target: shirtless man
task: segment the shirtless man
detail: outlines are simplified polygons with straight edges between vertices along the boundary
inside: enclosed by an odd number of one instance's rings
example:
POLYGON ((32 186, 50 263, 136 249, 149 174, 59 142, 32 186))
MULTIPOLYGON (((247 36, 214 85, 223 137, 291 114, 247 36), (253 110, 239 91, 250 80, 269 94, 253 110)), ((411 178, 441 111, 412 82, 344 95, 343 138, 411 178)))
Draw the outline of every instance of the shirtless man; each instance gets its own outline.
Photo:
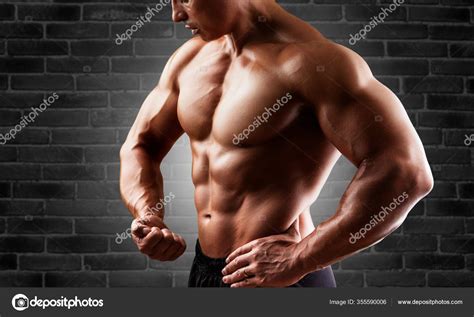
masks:
POLYGON ((415 204, 432 190, 433 180, 422 144, 399 99, 387 88, 375 79, 364 60, 354 52, 325 38, 310 25, 288 13, 273 0, 172 0, 174 22, 184 22, 195 36, 175 52, 164 69, 159 83, 146 99, 121 151, 121 191, 123 199, 135 219, 132 224, 133 238, 140 251, 153 259, 172 262, 187 248, 183 238, 166 227, 163 210, 151 210, 163 197, 163 181, 159 165, 177 139, 185 132, 190 138, 192 153, 192 177, 195 188, 195 202, 198 213, 198 241, 188 286, 275 287, 299 286, 335 287, 330 265, 378 242, 399 227, 415 204), (333 215, 315 228, 309 210, 342 152, 358 169, 333 215))

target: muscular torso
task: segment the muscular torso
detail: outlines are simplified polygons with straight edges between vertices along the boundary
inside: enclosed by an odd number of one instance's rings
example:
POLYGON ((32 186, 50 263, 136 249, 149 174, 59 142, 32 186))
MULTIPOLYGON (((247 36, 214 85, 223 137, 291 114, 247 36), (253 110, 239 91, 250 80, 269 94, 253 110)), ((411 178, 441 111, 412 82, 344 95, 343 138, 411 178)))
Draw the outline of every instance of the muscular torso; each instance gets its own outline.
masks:
POLYGON ((224 257, 237 247, 257 238, 284 232, 298 218, 302 238, 310 233, 314 228, 309 211, 310 205, 316 198, 340 154, 324 137, 311 107, 303 102, 285 80, 283 68, 289 68, 280 63, 282 53, 287 45, 283 43, 267 43, 251 45, 236 57, 226 50, 224 40, 205 44, 182 71, 178 79, 179 92, 178 107, 179 122, 190 138, 193 158, 192 178, 195 188, 195 202, 198 212, 199 239, 204 252, 210 257, 224 257), (255 121, 257 116, 261 116, 266 110, 271 116, 266 116, 268 122, 254 124, 254 128, 247 138, 235 139, 255 121), (283 104, 276 113, 267 111, 278 101, 283 104))

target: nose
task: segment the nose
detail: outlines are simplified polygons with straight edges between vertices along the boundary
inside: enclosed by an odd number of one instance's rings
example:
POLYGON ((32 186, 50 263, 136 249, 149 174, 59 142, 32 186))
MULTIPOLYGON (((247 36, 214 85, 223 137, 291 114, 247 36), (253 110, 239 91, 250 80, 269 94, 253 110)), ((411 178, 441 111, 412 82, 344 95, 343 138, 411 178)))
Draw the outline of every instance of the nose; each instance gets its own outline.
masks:
POLYGON ((180 22, 185 21, 189 18, 188 17, 182 6, 179 4, 179 0, 173 0, 172 3, 172 20, 176 23, 180 22))

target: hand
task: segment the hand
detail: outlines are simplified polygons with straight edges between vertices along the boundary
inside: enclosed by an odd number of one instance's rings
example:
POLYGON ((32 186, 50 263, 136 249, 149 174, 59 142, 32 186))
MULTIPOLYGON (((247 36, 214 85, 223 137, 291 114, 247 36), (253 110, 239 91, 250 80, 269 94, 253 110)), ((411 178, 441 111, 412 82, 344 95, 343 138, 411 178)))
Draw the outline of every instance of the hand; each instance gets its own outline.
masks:
POLYGON ((141 253, 148 255, 151 259, 163 261, 173 261, 183 254, 186 248, 186 244, 183 238, 179 235, 169 230, 161 218, 155 215, 146 215, 134 220, 131 227, 133 239, 141 253))
POLYGON ((289 228, 285 233, 262 238, 252 241, 237 249, 228 256, 226 260, 227 265, 223 270, 223 282, 227 284, 231 284, 231 287, 285 287, 293 284, 297 282, 304 276, 304 272, 299 272, 296 261, 296 248, 297 244, 301 239, 298 229, 298 220, 289 228))

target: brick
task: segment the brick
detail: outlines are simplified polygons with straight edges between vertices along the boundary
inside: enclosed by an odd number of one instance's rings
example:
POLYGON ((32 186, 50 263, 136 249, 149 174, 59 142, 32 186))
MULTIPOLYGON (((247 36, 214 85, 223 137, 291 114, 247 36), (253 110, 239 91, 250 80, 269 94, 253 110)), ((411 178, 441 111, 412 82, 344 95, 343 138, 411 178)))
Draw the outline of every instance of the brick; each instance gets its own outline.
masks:
POLYGON ((134 75, 96 75, 92 76, 77 76, 77 86, 78 90, 137 90, 139 87, 139 78, 134 75))
POLYGON ((450 128, 474 128, 474 114, 470 113, 458 113, 450 112, 452 113, 442 112, 438 112, 432 111, 430 112, 423 112, 419 114, 419 120, 420 126, 427 127, 450 128))
POLYGON ((474 104, 474 96, 464 95, 428 95, 427 105, 428 109, 441 110, 465 110, 470 111, 472 108, 472 104, 474 104))
POLYGON ((459 93, 463 91, 463 86, 464 86, 462 78, 456 77, 421 77, 417 78, 406 78, 404 81, 404 89, 405 93, 427 93, 431 92, 436 93, 459 93))
POLYGON ((450 56, 452 57, 463 58, 474 57, 474 44, 466 43, 460 44, 456 44, 456 43, 450 45, 450 56))
POLYGON ((474 198, 474 184, 472 183, 468 183, 470 184, 459 184, 459 190, 460 198, 465 198, 470 199, 474 198))
POLYGON ((61 93, 56 101, 55 100, 54 107, 57 108, 100 108, 107 107, 108 104, 107 95, 106 93, 88 93, 83 92, 79 93, 61 93))
POLYGON ((334 272, 335 278, 337 285, 337 287, 352 288, 359 288, 364 286, 364 277, 362 272, 334 272))
POLYGON ((6 237, 0 237, 0 249, 3 252, 42 252, 44 249, 44 239, 41 237, 12 236, 11 236, 6 237))
POLYGON ((171 273, 166 272, 152 271, 129 271, 125 272, 110 272, 109 281, 110 287, 172 287, 172 277, 171 273))
POLYGON ((303 5, 285 5, 284 8, 292 14, 297 16, 306 21, 337 21, 342 19, 342 14, 341 7, 337 6, 321 6, 307 5, 301 4, 303 5))
POLYGON ((42 287, 42 273, 35 273, 13 272, 0 272, 0 287, 42 287))
POLYGON ((77 144, 111 144, 115 143, 115 131, 111 129, 60 129, 52 131, 52 144, 66 144, 70 145, 77 144))
POLYGON ((427 207, 427 215, 432 216, 449 216, 454 217, 473 216, 474 212, 474 202, 470 201, 452 200, 436 200, 430 199, 426 201, 427 207))
POLYGON ((125 93, 112 93, 111 96, 111 106, 115 108, 131 108, 138 109, 142 105, 148 94, 149 93, 133 92, 127 92, 125 93))
POLYGON ((20 270, 33 271, 67 271, 80 270, 82 265, 81 262, 81 257, 76 255, 20 255, 19 262, 19 266, 20 270))
MULTIPOLYGON (((174 261, 157 261, 150 259, 150 268, 161 270, 190 270, 191 267, 194 259, 194 253, 186 252, 174 261)), ((188 250, 192 249, 191 247, 187 247, 188 250)))
POLYGON ((375 75, 424 75, 428 74, 428 64, 426 61, 412 60, 368 60, 368 64, 375 75))
POLYGON ((39 201, 28 200, 0 201, 0 208, 2 215, 8 216, 11 215, 22 215, 20 216, 29 215, 38 215, 43 214, 44 211, 43 202, 39 201))
POLYGON ((450 238, 446 237, 446 238, 442 237, 441 240, 440 248, 441 252, 462 254, 467 253, 474 253, 474 239, 468 237, 462 238, 450 238))
MULTIPOLYGON (((145 20, 144 15, 148 12, 147 7, 153 8, 156 11, 151 11, 154 15, 151 20, 159 19, 161 16, 161 20, 166 19, 162 17, 167 10, 170 16, 171 4, 160 8, 156 9, 155 5, 151 4, 147 6, 141 5, 113 5, 108 4, 106 5, 101 4, 97 5, 93 4, 91 5, 84 5, 84 20, 114 21, 132 20, 135 22, 140 16, 145 20), (160 12, 156 12, 157 9, 160 12)), ((169 17, 167 17, 167 18, 169 22, 169 17)))
POLYGON ((39 179, 41 173, 40 166, 33 165, 15 164, 0 164, 0 172, 3 181, 8 180, 30 180, 39 179))
POLYGON ((109 32, 108 25, 104 23, 85 23, 63 24, 53 24, 55 23, 46 25, 46 33, 48 38, 77 39, 84 39, 105 38, 109 38, 109 32))
MULTIPOLYGON (((145 28, 142 28, 138 31, 133 34, 132 38, 136 39, 137 38, 150 38, 154 39, 159 38, 169 38, 173 36, 174 32, 174 26, 170 23, 156 23, 152 22, 147 24, 145 28)), ((117 34, 123 34, 126 30, 130 28, 130 24, 117 23, 111 25, 111 33, 113 38, 115 39, 117 34)), ((120 45, 122 45, 128 42, 124 42, 120 45)))
POLYGON ((434 149, 428 148, 426 152, 428 160, 431 164, 469 164, 471 160, 469 155, 471 154, 469 149, 434 149))
POLYGON ((404 256, 405 258, 405 264, 406 268, 415 269, 446 270, 459 269, 463 269, 465 265, 464 261, 464 257, 460 255, 443 255, 421 254, 408 254, 404 256))
POLYGON ((117 57, 112 59, 112 71, 116 73, 161 73, 167 61, 167 58, 156 57, 128 58, 117 57))
POLYGON ((429 27, 429 34, 431 39, 436 40, 474 40, 474 26, 461 26, 439 25, 434 25, 429 27))
POLYGON ((0 4, 0 20, 13 20, 14 18, 15 13, 15 9, 14 5, 10 4, 0 4))
POLYGON ((0 254, 0 269, 3 270, 16 270, 17 268, 17 255, 13 254, 0 254))
POLYGON ((341 264, 342 269, 393 269, 402 268, 402 259, 401 255, 383 254, 368 254, 360 253, 342 261, 341 264))
POLYGON ((64 58, 47 58, 47 71, 51 73, 105 73, 109 71, 108 62, 107 58, 80 58, 76 57, 72 58, 64 58))
POLYGON ((21 38, 32 39, 41 38, 43 35, 43 28, 41 24, 37 23, 0 23, 0 38, 8 38, 6 39, 14 38, 21 38))
POLYGON ((93 255, 84 257, 84 265, 90 266, 91 270, 99 270, 103 271, 108 270, 138 270, 146 268, 147 259, 144 255, 134 254, 109 254, 105 255, 93 255))
POLYGON ((68 43, 65 41, 41 40, 12 40, 8 42, 8 55, 38 55, 42 56, 49 55, 68 55, 68 43))
MULTIPOLYGON (((149 55, 158 56, 162 55, 169 56, 173 54, 179 47, 183 45, 185 41, 181 40, 169 39, 165 39, 155 40, 152 39, 148 40, 135 40, 135 53, 138 55, 143 55, 147 56, 149 55)), ((130 42, 126 42, 122 46, 127 44, 130 42)))
POLYGON ((435 237, 423 235, 415 236, 416 235, 406 236, 400 236, 390 235, 374 247, 377 252, 394 252, 417 251, 433 251, 437 249, 437 241, 435 237))
POLYGON ((8 233, 23 234, 61 234, 72 233, 72 220, 68 219, 52 218, 44 218, 36 217, 28 218, 22 217, 24 218, 8 218, 8 233))
POLYGON ((72 21, 80 19, 80 13, 81 9, 80 6, 60 5, 18 5, 18 18, 22 20, 29 19, 29 20, 48 21, 72 21))
POLYGON ((8 183, 0 183, 0 198, 9 198, 11 195, 11 191, 10 184, 8 183))
POLYGON ((74 184, 47 183, 43 182, 41 183, 16 183, 14 186, 14 197, 23 198, 35 198, 54 199, 52 198, 61 199, 74 198, 74 184))
POLYGON ((420 287, 425 286, 425 272, 412 272, 402 271, 400 272, 370 272, 366 273, 366 281, 368 286, 379 287, 385 287, 389 286, 394 287, 420 287))
POLYGON ((388 55, 396 57, 443 57, 447 56, 447 44, 437 43, 415 42, 388 42, 387 47, 388 55))
POLYGON ((127 56, 133 54, 133 46, 132 42, 125 42, 121 45, 116 45, 110 41, 98 40, 85 40, 79 41, 71 42, 71 51, 74 56, 127 56))
POLYGON ((470 22, 470 11, 466 8, 445 8, 447 7, 438 8, 422 6, 417 7, 410 7, 408 17, 409 20, 416 21, 423 21, 446 22, 470 22))
POLYGON ((49 163, 47 162, 62 163, 77 163, 82 161, 83 155, 83 151, 81 148, 71 147, 24 147, 19 150, 19 157, 22 162, 42 162, 49 163))
POLYGON ((10 58, 12 57, 6 58, 0 58, 0 72, 9 73, 34 73, 43 72, 44 70, 43 60, 40 58, 10 58))
POLYGON ((474 67, 474 61, 449 61, 443 60, 445 61, 432 61, 431 67, 433 74, 450 75, 464 75, 468 76, 472 74, 472 70, 474 67))
POLYGON ((13 89, 20 90, 46 90, 50 91, 67 90, 72 90, 74 87, 74 80, 72 76, 64 75, 13 75, 11 79, 11 85, 13 89))
POLYGON ((474 275, 470 272, 428 272, 428 286, 433 287, 470 287, 474 286, 474 275))
POLYGON ((118 162, 119 158, 120 146, 98 146, 94 147, 90 147, 85 149, 85 158, 86 162, 118 162))
POLYGON ((57 165, 53 166, 43 166, 43 178, 46 180, 79 180, 77 181, 86 180, 103 180, 105 177, 105 172, 103 166, 97 165, 82 166, 74 165, 57 165))
POLYGON ((119 188, 118 183, 114 182, 102 183, 104 182, 82 182, 78 184, 78 190, 77 194, 79 199, 120 199, 119 188))
POLYGON ((66 237, 47 237, 47 251, 50 253, 97 253, 106 252, 108 243, 107 238, 103 237, 93 236, 70 236, 66 237))
POLYGON ((45 214, 55 216, 101 216, 106 215, 107 209, 107 204, 105 201, 93 200, 76 200, 72 201, 56 200, 57 201, 52 200, 46 202, 45 214))
POLYGON ((106 273, 92 272, 50 272, 45 274, 45 286, 48 287, 106 287, 106 273))
POLYGON ((447 219, 444 217, 432 218, 408 217, 403 224, 403 229, 404 233, 408 234, 412 233, 419 234, 442 234, 446 235, 453 234, 464 234, 464 223, 463 219, 447 219))
POLYGON ((102 127, 131 126, 137 115, 138 111, 137 109, 131 110, 125 110, 119 109, 121 110, 103 111, 92 111, 91 117, 92 125, 98 127, 102 127))
MULTIPOLYGON (((382 8, 388 9, 388 6, 376 6, 368 5, 370 6, 360 5, 345 5, 345 16, 348 21, 360 21, 365 22, 370 21, 373 17, 378 15, 378 13, 382 12, 382 8)), ((406 8, 398 7, 396 10, 387 15, 385 21, 406 21, 407 12, 406 8)))
POLYGON ((119 218, 115 217, 113 218, 104 218, 76 219, 75 224, 75 232, 81 234, 111 234, 115 237, 116 233, 120 233, 124 232, 125 228, 130 228, 133 218, 129 217, 125 218, 119 218))

